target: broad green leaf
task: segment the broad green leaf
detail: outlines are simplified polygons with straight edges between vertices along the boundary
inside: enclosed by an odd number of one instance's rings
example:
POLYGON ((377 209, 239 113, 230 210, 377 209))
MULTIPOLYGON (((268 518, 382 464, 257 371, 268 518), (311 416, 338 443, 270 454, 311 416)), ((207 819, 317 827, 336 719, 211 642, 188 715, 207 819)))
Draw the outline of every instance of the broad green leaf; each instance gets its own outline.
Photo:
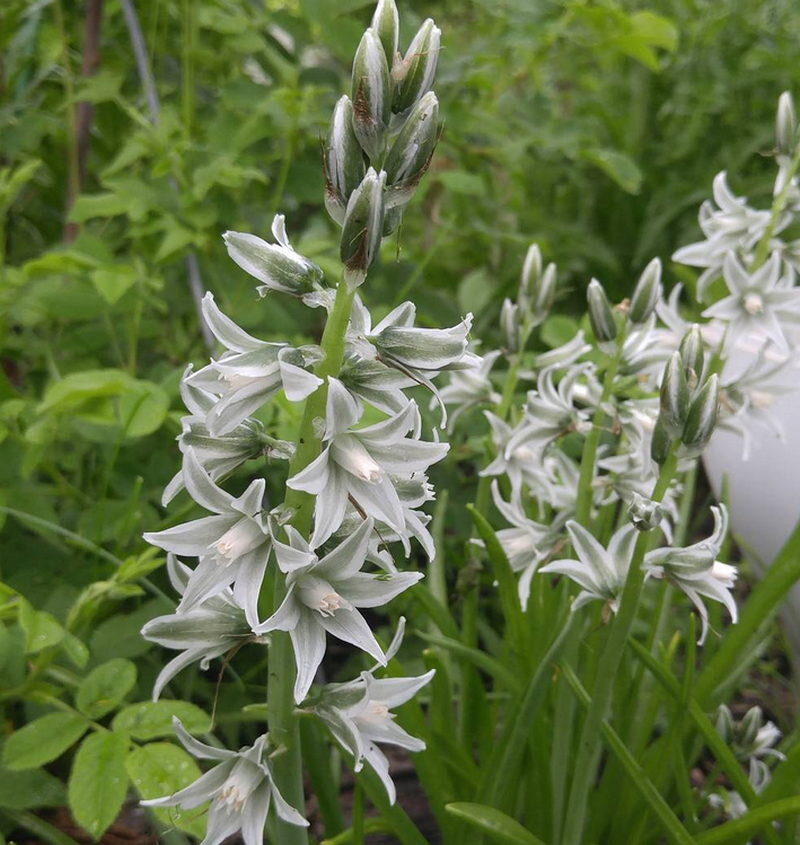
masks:
POLYGON ((643 176, 639 167, 629 156, 619 151, 603 148, 591 148, 582 153, 583 158, 596 166, 604 172, 625 191, 632 194, 637 194, 640 190, 643 176))
POLYGON ((88 400, 119 395, 129 388, 132 378, 123 371, 115 369, 104 370, 87 370, 70 374, 59 380, 50 384, 45 391, 44 398, 38 409, 40 413, 51 412, 71 412, 88 400))
POLYGON ((118 657, 98 666, 83 679, 76 693, 76 707, 90 719, 97 719, 107 714, 119 704, 136 683, 137 671, 136 666, 132 661, 118 657))
POLYGON ((57 758, 81 738, 88 727, 88 722, 82 715, 71 713, 52 713, 36 719, 10 735, 5 743, 3 755, 3 765, 10 770, 18 771, 36 768, 57 758))
POLYGON ((110 217, 126 213, 128 205, 125 197, 114 193, 108 192, 91 195, 82 195, 77 198, 69 213, 68 219, 72 222, 81 223, 96 217, 110 217))
MULTIPOLYGON (((126 766, 129 777, 142 799, 158 798, 170 795, 187 786, 200 777, 201 773, 194 759, 183 749, 167 742, 155 742, 136 748, 127 755, 126 766)), ((166 824, 176 826, 202 840, 205 832, 205 819, 204 806, 199 808, 189 811, 183 811, 174 807, 152 809, 156 816, 166 824)))
POLYGON ((88 662, 90 656, 88 647, 82 641, 72 634, 67 631, 61 644, 61 648, 66 655, 75 666, 80 669, 84 668, 88 662))
POLYGON ((170 218, 167 222, 163 239, 154 257, 157 262, 166 260, 193 243, 195 238, 196 233, 170 218))
POLYGON ((137 275, 134 269, 126 266, 97 269, 89 273, 89 278, 101 296, 111 305, 115 304, 135 283, 137 279, 137 275))
POLYGON ((18 621, 26 636, 25 654, 34 654, 45 649, 59 644, 63 639, 66 632, 54 617, 47 612, 35 610, 28 601, 20 596, 19 601, 18 621))
POLYGON ((546 845, 541 840, 508 815, 492 807, 480 804, 464 802, 446 804, 446 811, 470 825, 479 829, 493 842, 502 843, 506 845, 546 845))
POLYGON ((142 437, 152 433, 158 429, 166 418, 169 408, 169 396, 161 387, 149 381, 139 380, 133 382, 132 386, 122 397, 119 404, 119 418, 126 436, 131 438, 142 437))
POLYGON ((494 288, 484 268, 479 268, 467 274, 459 284, 457 296, 461 313, 472 311, 479 314, 492 299, 494 288))
POLYGON ((113 719, 112 726, 115 731, 128 733, 136 739, 147 740, 161 737, 174 736, 172 722, 173 716, 177 716, 190 733, 200 734, 208 732, 211 728, 211 717, 198 707, 187 702, 167 700, 160 700, 156 702, 142 702, 129 705, 118 712, 113 719))
POLYGON ((66 801, 66 790, 64 785, 59 779, 42 769, 37 769, 26 771, 11 771, 0 767, 0 807, 17 810, 22 810, 43 807, 51 807, 62 806, 66 801))
POLYGON ((577 321, 572 317, 565 315, 557 314, 548 316, 543 323, 540 329, 540 338, 549 348, 556 348, 566 343, 574 338, 578 331, 579 327, 577 321))
POLYGON ((674 23, 668 18, 649 11, 645 10, 631 14, 630 19, 634 32, 641 38, 653 46, 672 52, 677 48, 679 33, 674 23))
POLYGON ((128 784, 125 762, 129 745, 128 737, 122 734, 101 731, 86 738, 77 751, 68 783, 68 802, 73 815, 78 823, 96 840, 114 821, 124 801, 128 784))

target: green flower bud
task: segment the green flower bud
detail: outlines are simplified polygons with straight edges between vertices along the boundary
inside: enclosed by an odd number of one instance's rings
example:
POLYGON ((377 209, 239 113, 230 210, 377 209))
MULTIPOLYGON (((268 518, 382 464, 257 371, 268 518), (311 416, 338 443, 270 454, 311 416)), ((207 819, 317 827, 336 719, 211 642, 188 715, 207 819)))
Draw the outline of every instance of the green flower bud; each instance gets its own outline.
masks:
POLYGON ((404 208, 399 206, 388 208, 386 208, 384 216, 383 231, 383 236, 387 237, 393 233, 398 227, 402 220, 404 208))
POLYGON ((660 391, 660 412, 659 419, 663 419, 663 424, 671 437, 677 437, 681 436, 689 412, 690 394, 680 354, 677 350, 671 356, 665 368, 660 391))
POLYGON ((340 244, 340 257, 344 267, 344 280, 351 290, 363 283, 367 273, 377 254, 383 236, 385 172, 377 174, 373 168, 369 168, 362 182, 350 197, 344 218, 340 244))
POLYGON ((732 714, 729 708, 724 704, 720 704, 716 712, 715 719, 715 727, 717 732, 726 744, 730 745, 733 737, 734 729, 734 722, 732 714))
POLYGON ((685 374, 690 391, 694 390, 702 377, 705 363, 704 345, 699 325, 693 324, 688 330, 682 339, 678 349, 683 365, 685 374))
POLYGON ((661 413, 657 418, 651 442, 651 457, 658 465, 663 465, 668 458, 672 441, 668 429, 664 422, 661 413))
POLYGON ((557 277, 556 265, 550 262, 533 286, 532 295, 531 313, 536 325, 543 321, 551 309, 555 297, 557 277))
POLYGON ((535 285, 541 276, 543 267, 541 251, 536 243, 529 245, 524 262, 520 278, 520 282, 518 294, 518 302, 521 304, 530 297, 531 281, 535 285))
POLYGON ((738 738, 740 744, 745 748, 750 748, 755 745, 759 730, 763 727, 763 714, 760 706, 752 706, 741 719, 739 724, 740 734, 738 738))
POLYGON ((640 276, 631 298, 629 314, 631 321, 638 324, 644 323, 650 317, 662 295, 661 274, 661 261, 655 257, 647 266, 640 276))
POLYGON ((628 515, 632 523, 637 530, 644 532, 652 530, 658 527, 662 522, 664 515, 663 507, 660 504, 642 496, 635 492, 627 510, 628 515))
POLYGON ((342 96, 335 106, 324 151, 325 189, 325 203, 327 211, 334 220, 341 225, 349 197, 362 181, 366 168, 363 151, 354 132, 353 105, 348 96, 342 96))
POLYGON ((377 159, 382 155, 386 131, 391 114, 391 86, 388 66, 383 48, 374 30, 370 28, 365 31, 355 55, 352 75, 353 127, 356 137, 370 159, 377 159))
POLYGON ((401 113, 408 109, 432 87, 436 72, 440 47, 441 32, 432 19, 427 19, 421 26, 411 43, 403 59, 393 67, 392 73, 396 86, 392 109, 396 113, 401 113))
POLYGON ((792 156, 797 140, 797 120, 792 95, 788 91, 781 94, 776 115, 776 146, 778 154, 784 156, 792 156))
POLYGON ((386 158, 384 167, 387 175, 387 206, 392 207, 405 204, 409 201, 422 177, 428 168, 439 137, 438 115, 439 107, 438 100, 434 92, 428 92, 415 105, 405 121, 386 158))
POLYGON ((713 432, 717 419, 719 400, 719 379, 715 373, 705 383, 692 402, 686 420, 681 439, 689 454, 694 455, 700 454, 707 444, 713 432))
POLYGON ((598 280, 592 279, 587 289, 587 298, 590 322, 595 337, 600 344, 614 341, 617 335, 617 327, 611 307, 603 288, 598 280))
POLYGON ((399 25, 399 17, 397 8, 394 0, 378 0, 371 24, 371 28, 376 32, 384 50, 388 66, 391 69, 398 51, 399 25))
POLYGON ((518 352, 521 329, 519 315, 519 306, 506 297, 503 303, 500 314, 500 322, 505 348, 512 353, 518 352))

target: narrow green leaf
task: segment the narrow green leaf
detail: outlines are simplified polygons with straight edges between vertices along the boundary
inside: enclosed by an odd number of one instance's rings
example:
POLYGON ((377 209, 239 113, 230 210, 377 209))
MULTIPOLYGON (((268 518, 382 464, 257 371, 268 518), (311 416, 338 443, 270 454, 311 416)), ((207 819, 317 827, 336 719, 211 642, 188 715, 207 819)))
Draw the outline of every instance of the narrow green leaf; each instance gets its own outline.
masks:
POLYGON ((84 678, 77 690, 75 699, 77 708, 88 717, 92 719, 99 719, 118 706, 136 682, 137 670, 133 662, 123 658, 115 658, 97 667, 84 678))
POLYGON ((36 719, 12 734, 5 743, 3 757, 3 765, 11 770, 17 771, 36 768, 57 758, 79 740, 88 727, 88 722, 82 715, 71 713, 52 713, 36 719))
POLYGON ((430 643, 447 650, 457 657, 464 659, 493 677, 509 689, 518 689, 520 685, 520 679, 501 663, 482 651, 466 646, 459 641, 448 637, 442 637, 420 631, 417 636, 430 643))
POLYGON ((42 769, 38 769, 23 771, 11 771, 7 769, 0 769, 0 809, 23 810, 44 807, 53 807, 62 806, 66 801, 66 790, 64 785, 59 779, 42 769))
POLYGON ((749 666, 751 661, 742 660, 742 655, 752 653, 752 646, 759 638, 765 626, 770 624, 783 599, 790 589, 800 578, 800 521, 762 580, 756 585, 740 612, 738 624, 728 628, 718 650, 699 675, 695 688, 695 697, 704 708, 711 709, 723 699, 727 690, 749 666))
MULTIPOLYGON (((0 813, 0 818, 10 819, 13 827, 19 827, 27 830, 32 833, 39 839, 54 845, 79 845, 79 843, 33 813, 4 808, 0 813)), ((0 842, 5 842, 4 838, 0 837, 0 842)))
MULTIPOLYGON (((173 794, 192 783, 202 775, 195 761, 187 752, 173 744, 164 742, 156 742, 136 748, 129 753, 126 760, 126 767, 129 777, 142 799, 158 798, 173 794)), ((152 808, 155 816, 169 826, 174 825, 201 840, 205 833, 205 817, 204 807, 183 812, 177 807, 168 808, 152 808)))
POLYGON ((103 731, 89 735, 81 745, 75 757, 68 785, 68 799, 71 812, 78 823, 96 840, 115 820, 124 801, 128 784, 128 776, 124 765, 130 740, 124 735, 103 731))
POLYGON ((493 842, 504 843, 504 845, 546 845, 543 841, 534 835, 511 817, 493 807, 475 803, 459 802, 446 805, 447 812, 484 832, 493 842))
POLYGON ((162 737, 174 737, 172 723, 173 716, 177 716, 189 733, 200 734, 208 732, 211 728, 211 717, 201 709, 187 702, 167 700, 162 700, 155 702, 140 702, 126 706, 115 715, 112 725, 114 731, 129 733, 134 739, 146 740, 162 737))
POLYGON ((800 795, 779 800, 751 810, 738 819, 730 821, 697 836, 696 841, 697 845, 736 845, 745 841, 767 825, 778 819, 800 815, 800 795))

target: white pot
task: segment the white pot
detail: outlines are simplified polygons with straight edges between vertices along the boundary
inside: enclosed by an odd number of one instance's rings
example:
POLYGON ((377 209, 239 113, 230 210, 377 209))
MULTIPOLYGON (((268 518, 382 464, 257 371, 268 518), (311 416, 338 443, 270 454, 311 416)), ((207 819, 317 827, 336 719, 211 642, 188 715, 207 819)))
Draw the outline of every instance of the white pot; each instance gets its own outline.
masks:
MULTIPOLYGON (((775 398, 770 410, 783 432, 782 437, 751 417, 744 414, 741 421, 750 435, 751 444, 749 458, 743 460, 743 440, 739 434, 723 429, 716 430, 703 456, 706 471, 718 500, 723 491, 723 479, 727 475, 731 526, 746 556, 752 563, 756 574, 763 573, 774 560, 800 518, 800 372, 795 363, 796 379, 789 377, 798 388, 775 398)), ((795 669, 800 669, 800 583, 792 589, 781 617, 789 642, 795 669)), ((740 373, 754 360, 763 342, 763 338, 752 336, 736 344, 726 361, 723 382, 740 373)), ((793 341, 800 342, 800 331, 796 331, 793 341)))

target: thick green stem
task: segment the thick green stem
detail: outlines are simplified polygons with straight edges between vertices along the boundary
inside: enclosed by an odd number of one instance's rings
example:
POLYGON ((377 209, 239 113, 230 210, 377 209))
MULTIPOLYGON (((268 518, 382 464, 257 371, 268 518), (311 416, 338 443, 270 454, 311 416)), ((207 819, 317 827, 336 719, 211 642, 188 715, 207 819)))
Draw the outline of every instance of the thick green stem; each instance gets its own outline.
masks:
MULTIPOLYGON (((641 564, 652 540, 648 533, 643 533, 638 539, 625 583, 618 612, 613 622, 601 656, 598 668, 596 686, 581 733, 575 767, 575 774, 567 804, 569 812, 561 845, 580 845, 585 824, 589 792, 595 779, 601 744, 601 727, 610 706, 615 680, 629 634, 636 616, 645 573, 641 564)), ((661 501, 677 468, 677 444, 675 442, 661 471, 651 499, 656 502, 661 501)))
MULTIPOLYGON (((286 799, 292 806, 302 808, 304 803, 300 735, 293 694, 296 671, 291 641, 287 633, 276 631, 271 636, 267 709, 270 734, 274 744, 285 749, 274 759, 274 772, 276 783, 286 799)), ((354 295, 343 282, 338 288, 335 303, 324 329, 321 346, 325 356, 315 369, 315 373, 324 380, 339 373, 344 355, 345 335, 354 295)), ((327 381, 322 384, 307 400, 299 431, 297 449, 288 469, 290 477, 302 470, 320 454, 321 444, 315 425, 315 419, 324 418, 327 395, 327 381)), ((306 538, 310 532, 315 498, 307 493, 288 489, 285 504, 294 511, 292 523, 306 538)), ((308 837, 305 829, 276 819, 276 845, 307 845, 308 837)), ((273 611, 279 607, 286 594, 285 580, 277 568, 273 568, 273 611)))
POLYGON ((770 242, 779 218, 784 209, 792 187, 792 181, 800 166, 800 143, 795 151, 786 174, 784 184, 781 190, 774 198, 771 210, 771 215, 766 229, 756 248, 752 264, 749 269, 751 273, 755 272, 766 260, 769 254, 770 242))

